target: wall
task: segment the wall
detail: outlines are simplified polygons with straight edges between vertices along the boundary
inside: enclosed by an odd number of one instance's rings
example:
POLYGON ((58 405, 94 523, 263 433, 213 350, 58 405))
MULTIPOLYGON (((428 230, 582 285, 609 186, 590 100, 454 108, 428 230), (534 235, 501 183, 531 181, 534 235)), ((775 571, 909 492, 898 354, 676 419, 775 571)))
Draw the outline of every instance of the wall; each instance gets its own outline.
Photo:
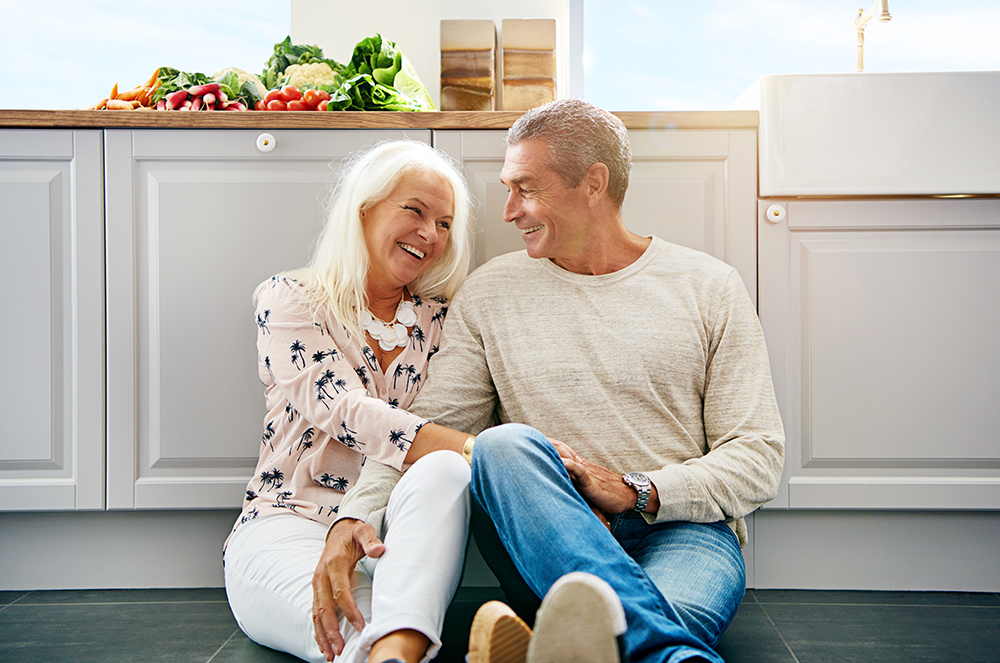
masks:
POLYGON ((291 0, 291 36, 293 43, 317 44, 324 50, 324 54, 340 62, 349 61, 356 42, 378 33, 395 43, 411 61, 436 104, 439 100, 440 80, 440 20, 445 19, 492 19, 497 27, 498 48, 500 43, 502 19, 556 17, 558 28, 558 97, 565 97, 569 76, 569 0, 507 0, 501 3, 488 3, 481 0, 380 0, 377 5, 378 11, 369 11, 370 5, 318 0, 291 0))

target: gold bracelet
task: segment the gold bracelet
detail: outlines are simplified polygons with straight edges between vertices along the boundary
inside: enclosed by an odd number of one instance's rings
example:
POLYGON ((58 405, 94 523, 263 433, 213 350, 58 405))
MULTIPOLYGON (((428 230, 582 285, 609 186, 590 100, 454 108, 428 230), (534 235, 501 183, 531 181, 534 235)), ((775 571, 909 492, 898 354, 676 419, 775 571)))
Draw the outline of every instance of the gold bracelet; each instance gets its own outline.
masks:
POLYGON ((475 441, 475 436, 469 436, 465 442, 462 452, 462 456, 471 466, 472 458, 473 448, 475 441))

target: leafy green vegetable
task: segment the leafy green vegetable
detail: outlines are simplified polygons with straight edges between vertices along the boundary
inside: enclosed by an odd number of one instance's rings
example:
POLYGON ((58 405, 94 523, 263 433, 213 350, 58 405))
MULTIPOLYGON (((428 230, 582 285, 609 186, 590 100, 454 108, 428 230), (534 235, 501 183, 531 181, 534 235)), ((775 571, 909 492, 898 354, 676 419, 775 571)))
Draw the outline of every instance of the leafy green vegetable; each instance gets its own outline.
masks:
POLYGON ((325 58, 321 48, 315 45, 294 45, 289 36, 281 42, 274 45, 274 51, 265 64, 263 72, 260 77, 265 86, 270 90, 280 87, 284 71, 292 64, 304 64, 312 62, 326 62, 337 73, 341 73, 345 66, 333 60, 325 58))
POLYGON ((417 76, 415 69, 393 42, 383 39, 379 33, 356 44, 350 63, 344 72, 345 82, 335 90, 326 90, 332 94, 327 110, 408 111, 434 111, 435 107, 428 92, 417 76))

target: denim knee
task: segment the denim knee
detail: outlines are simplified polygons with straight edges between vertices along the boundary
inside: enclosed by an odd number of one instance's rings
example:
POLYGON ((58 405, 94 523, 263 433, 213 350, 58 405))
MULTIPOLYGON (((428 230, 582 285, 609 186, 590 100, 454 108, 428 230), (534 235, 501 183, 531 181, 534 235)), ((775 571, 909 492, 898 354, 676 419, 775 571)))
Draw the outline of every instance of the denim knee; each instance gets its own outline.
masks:
POLYGON ((473 455, 473 472, 479 469, 487 471, 494 467, 509 468, 525 457, 525 452, 536 449, 548 443, 547 438, 531 426, 518 423, 508 423, 489 428, 477 435, 473 455))

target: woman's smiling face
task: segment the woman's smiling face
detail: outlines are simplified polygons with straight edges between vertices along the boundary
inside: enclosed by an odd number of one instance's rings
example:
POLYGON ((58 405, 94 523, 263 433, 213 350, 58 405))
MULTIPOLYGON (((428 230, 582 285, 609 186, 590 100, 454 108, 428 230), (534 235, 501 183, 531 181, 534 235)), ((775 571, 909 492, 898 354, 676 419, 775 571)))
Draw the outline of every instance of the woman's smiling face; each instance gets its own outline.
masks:
POLYGON ((454 211, 453 196, 450 184, 442 176, 430 171, 416 171, 404 175, 386 198, 377 204, 361 211, 363 230, 369 256, 369 283, 378 288, 398 288, 408 284, 421 275, 430 267, 446 247, 454 211))

